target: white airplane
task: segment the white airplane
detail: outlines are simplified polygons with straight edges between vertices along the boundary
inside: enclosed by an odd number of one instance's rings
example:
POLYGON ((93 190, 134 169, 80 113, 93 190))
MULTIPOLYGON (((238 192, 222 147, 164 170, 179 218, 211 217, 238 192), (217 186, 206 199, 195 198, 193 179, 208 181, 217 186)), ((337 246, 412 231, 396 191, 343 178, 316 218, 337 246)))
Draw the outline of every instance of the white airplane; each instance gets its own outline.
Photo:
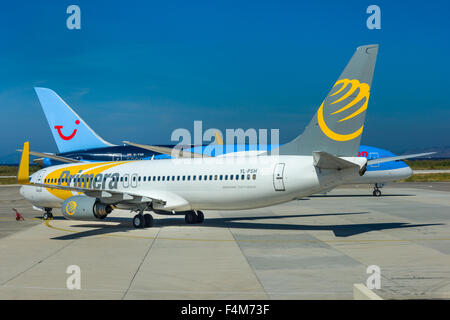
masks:
POLYGON ((289 143, 267 153, 251 156, 166 159, 155 161, 148 160, 93 163, 74 163, 45 168, 28 177, 29 149, 28 141, 24 144, 17 182, 23 185, 19 192, 36 207, 45 209, 50 214, 52 208, 60 208, 65 218, 77 220, 93 220, 104 219, 114 208, 127 209, 138 213, 133 217, 133 225, 137 228, 153 226, 153 217, 145 211, 152 211, 158 214, 183 214, 187 223, 201 223, 205 219, 201 210, 236 210, 263 207, 286 202, 328 190, 364 175, 367 165, 396 160, 391 158, 369 160, 365 157, 354 157, 358 152, 378 49, 378 45, 367 45, 358 48, 335 84, 302 134, 289 143))
MULTIPOLYGON (((180 151, 180 146, 168 145, 161 146, 140 144, 127 141, 123 141, 126 145, 121 146, 112 144, 102 138, 56 93, 52 90, 47 88, 35 88, 37 94, 59 152, 58 154, 53 154, 31 151, 29 153, 42 158, 33 160, 44 166, 50 166, 65 163, 96 162, 131 160, 167 159, 173 156, 186 158, 212 156, 218 157, 257 156, 281 146, 277 144, 225 144, 220 133, 215 131, 215 145, 183 146, 180 151)), ((411 168, 404 162, 399 160, 410 158, 429 155, 433 153, 423 153, 397 156, 390 151, 371 146, 360 145, 356 155, 371 159, 391 157, 393 161, 369 165, 365 174, 354 181, 349 181, 350 184, 370 184, 374 186, 373 195, 380 196, 382 187, 386 183, 407 178, 413 174, 411 168)))

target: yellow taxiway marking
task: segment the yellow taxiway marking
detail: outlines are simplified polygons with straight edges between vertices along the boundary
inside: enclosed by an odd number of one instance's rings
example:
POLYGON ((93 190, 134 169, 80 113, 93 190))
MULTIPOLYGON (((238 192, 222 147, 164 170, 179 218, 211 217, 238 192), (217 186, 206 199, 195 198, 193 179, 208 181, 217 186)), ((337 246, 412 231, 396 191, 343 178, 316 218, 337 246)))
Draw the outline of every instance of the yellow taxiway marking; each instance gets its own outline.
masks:
MULTIPOLYGON (((287 239, 269 239, 265 240, 255 239, 240 240, 230 239, 211 239, 189 238, 178 238, 160 237, 142 236, 130 235, 108 234, 94 235, 93 237, 116 237, 120 238, 143 239, 160 240, 183 241, 215 242, 295 242, 316 243, 320 242, 343 243, 362 243, 366 242, 370 243, 377 242, 404 242, 427 241, 450 241, 450 238, 435 238, 413 239, 358 239, 337 239, 319 240, 295 239, 291 240, 287 239)), ((50 228, 60 231, 74 233, 80 233, 84 231, 76 231, 62 228, 54 226, 50 224, 50 220, 45 220, 45 225, 50 228)))

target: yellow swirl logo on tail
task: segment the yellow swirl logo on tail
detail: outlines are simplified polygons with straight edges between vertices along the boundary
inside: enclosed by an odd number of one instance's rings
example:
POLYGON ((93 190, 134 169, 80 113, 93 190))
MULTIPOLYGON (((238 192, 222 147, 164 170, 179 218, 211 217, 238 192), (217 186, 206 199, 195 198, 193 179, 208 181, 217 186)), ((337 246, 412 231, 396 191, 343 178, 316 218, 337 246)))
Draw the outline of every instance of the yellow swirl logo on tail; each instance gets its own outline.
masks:
MULTIPOLYGON (((336 100, 329 104, 332 105, 342 101, 349 97, 359 89, 359 91, 355 98, 350 101, 344 106, 330 115, 333 115, 342 112, 352 107, 365 99, 364 103, 354 112, 340 120, 337 122, 342 122, 355 117, 365 111, 367 107, 370 93, 370 89, 369 85, 365 83, 361 83, 356 79, 351 80, 347 79, 341 79, 336 82, 333 88, 340 84, 342 86, 337 91, 330 95, 330 97, 335 96, 349 86, 348 91, 336 100)), ((318 111, 318 123, 323 133, 333 140, 340 141, 345 141, 352 140, 362 134, 364 124, 355 132, 348 134, 339 134, 331 130, 327 125, 324 119, 324 101, 318 111)))

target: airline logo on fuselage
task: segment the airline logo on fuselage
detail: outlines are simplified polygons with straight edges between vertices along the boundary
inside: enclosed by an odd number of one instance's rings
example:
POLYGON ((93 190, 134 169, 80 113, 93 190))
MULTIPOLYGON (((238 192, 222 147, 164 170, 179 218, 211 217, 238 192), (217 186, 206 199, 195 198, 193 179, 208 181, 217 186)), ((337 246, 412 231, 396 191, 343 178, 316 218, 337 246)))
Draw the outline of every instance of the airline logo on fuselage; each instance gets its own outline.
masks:
MULTIPOLYGON (((74 129, 72 133, 68 136, 64 135, 61 130, 64 127, 61 125, 57 125, 53 127, 57 130, 57 131, 60 138, 66 141, 71 140, 75 135, 77 131, 77 129, 74 129)), ((80 120, 77 119, 75 122, 76 125, 78 125, 80 124, 80 120)))
POLYGON ((74 214, 76 210, 77 204, 75 201, 69 201, 66 206, 65 210, 67 214, 72 215, 74 214))
MULTIPOLYGON (((71 176, 71 171, 67 170, 62 172, 58 180, 58 186, 65 182, 69 187, 72 183, 72 186, 76 187, 94 189, 117 189, 120 176, 119 173, 113 173, 83 174, 79 173, 71 176), (107 179, 109 180, 107 185, 107 179)), ((128 180, 128 174, 124 179, 128 180)), ((135 179, 137 177, 132 177, 135 179)))
MULTIPOLYGON (((333 90, 336 86, 340 85, 339 89, 328 97, 332 97, 340 93, 345 89, 347 89, 344 94, 334 101, 329 103, 326 107, 330 106, 345 100, 350 97, 353 98, 338 110, 328 115, 328 116, 337 114, 346 110, 356 105, 364 100, 363 104, 356 110, 349 115, 337 121, 339 123, 353 118, 364 112, 367 108, 370 93, 370 89, 369 85, 365 83, 361 83, 356 79, 351 80, 347 79, 342 79, 337 81, 333 87, 333 90), (354 95, 357 89, 358 93, 354 95)), ((348 141, 360 136, 363 130, 363 125, 358 129, 352 133, 344 134, 337 133, 329 128, 324 118, 324 104, 327 99, 325 99, 317 112, 318 123, 323 133, 328 137, 336 141, 348 141)))

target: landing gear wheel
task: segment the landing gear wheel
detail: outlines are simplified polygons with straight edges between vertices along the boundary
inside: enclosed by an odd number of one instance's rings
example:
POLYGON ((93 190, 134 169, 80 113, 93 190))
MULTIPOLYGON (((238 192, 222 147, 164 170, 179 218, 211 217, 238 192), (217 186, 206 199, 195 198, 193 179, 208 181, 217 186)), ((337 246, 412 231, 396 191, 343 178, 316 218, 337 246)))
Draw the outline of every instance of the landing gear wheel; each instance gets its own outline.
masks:
POLYGON ((52 215, 51 211, 46 211, 43 215, 43 220, 48 220, 53 219, 53 215, 52 215))
POLYGON ((196 219, 197 221, 195 222, 199 223, 203 223, 204 219, 204 215, 202 211, 197 211, 196 214, 196 219))
POLYGON ((138 214, 134 216, 133 221, 133 226, 136 228, 143 228, 145 223, 145 220, 143 215, 142 214, 138 214))
POLYGON ((190 212, 185 215, 185 222, 188 224, 192 224, 196 222, 197 221, 197 217, 195 213, 194 212, 190 212))
POLYGON ((152 215, 148 214, 146 214, 142 217, 144 217, 144 222, 145 228, 150 227, 154 226, 153 225, 153 219, 152 215))
POLYGON ((373 196, 379 197, 380 195, 381 197, 381 191, 379 189, 375 189, 373 192, 373 196))

